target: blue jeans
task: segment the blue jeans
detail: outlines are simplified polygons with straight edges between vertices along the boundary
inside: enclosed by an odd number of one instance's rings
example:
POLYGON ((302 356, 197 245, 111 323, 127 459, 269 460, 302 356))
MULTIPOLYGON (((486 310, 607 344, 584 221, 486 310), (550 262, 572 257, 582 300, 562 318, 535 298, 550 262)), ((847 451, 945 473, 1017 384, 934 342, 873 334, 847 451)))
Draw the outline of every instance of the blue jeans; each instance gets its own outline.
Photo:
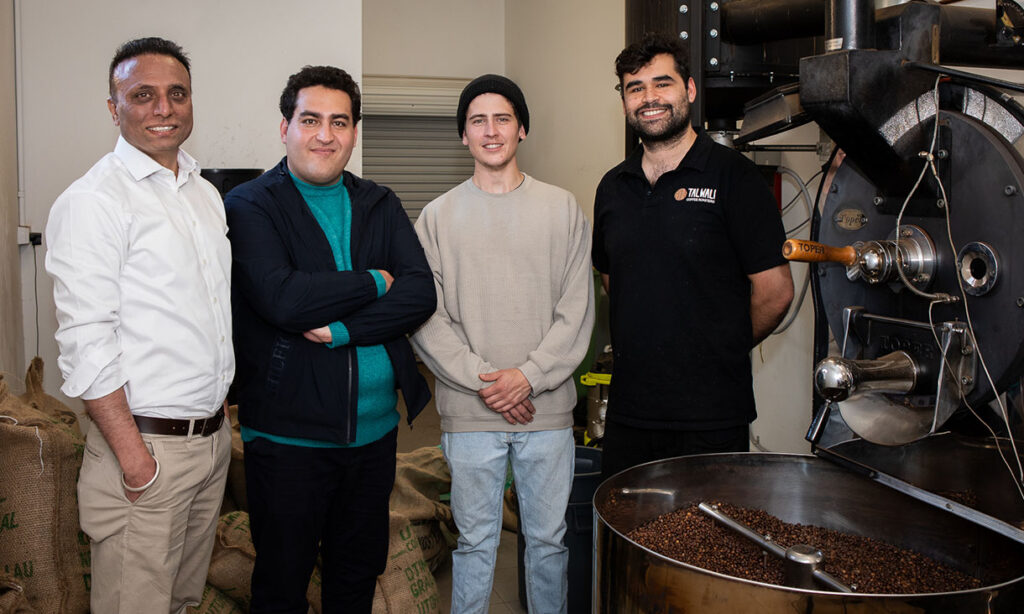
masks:
POLYGON ((521 531, 525 539, 525 567, 528 610, 534 614, 555 614, 567 612, 567 590, 568 550, 563 543, 566 526, 565 515, 574 472, 575 449, 571 428, 557 430, 528 432, 466 432, 442 434, 442 446, 452 476, 451 501, 453 514, 459 531, 458 546, 453 555, 452 614, 487 613, 502 522, 502 500, 507 464, 510 460, 518 495, 521 531))

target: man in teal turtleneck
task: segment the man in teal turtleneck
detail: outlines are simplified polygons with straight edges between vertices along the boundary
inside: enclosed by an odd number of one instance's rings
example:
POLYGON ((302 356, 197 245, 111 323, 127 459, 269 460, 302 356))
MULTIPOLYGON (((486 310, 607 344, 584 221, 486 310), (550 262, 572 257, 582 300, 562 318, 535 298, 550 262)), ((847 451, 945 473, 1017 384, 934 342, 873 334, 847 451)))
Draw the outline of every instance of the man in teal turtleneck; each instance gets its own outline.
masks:
POLYGON ((397 426, 397 389, 402 389, 410 423, 430 398, 405 335, 431 316, 436 302, 432 275, 411 225, 394 192, 344 170, 356 143, 360 101, 359 88, 344 70, 327 66, 307 66, 291 77, 281 96, 281 135, 287 155, 274 169, 232 191, 225 200, 233 255, 234 338, 238 360, 236 388, 244 444, 247 491, 252 533, 257 555, 252 581, 251 612, 307 612, 306 590, 318 553, 321 557, 323 612, 371 612, 376 577, 384 570, 388 545, 388 502, 394 479, 397 426))

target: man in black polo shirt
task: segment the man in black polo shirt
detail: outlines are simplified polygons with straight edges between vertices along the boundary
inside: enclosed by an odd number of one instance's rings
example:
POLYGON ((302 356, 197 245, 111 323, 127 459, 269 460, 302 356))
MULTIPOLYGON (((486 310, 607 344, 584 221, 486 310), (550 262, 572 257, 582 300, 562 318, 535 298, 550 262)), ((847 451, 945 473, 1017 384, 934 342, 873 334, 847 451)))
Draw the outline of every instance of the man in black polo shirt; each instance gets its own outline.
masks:
POLYGON ((785 234, 775 200, 755 165, 742 155, 715 142, 690 124, 689 107, 696 99, 696 86, 689 74, 686 51, 677 38, 651 33, 618 54, 616 66, 626 119, 644 145, 604 176, 596 193, 593 261, 609 294, 614 362, 602 461, 604 477, 647 461, 689 454, 749 451, 749 424, 756 416, 749 354, 780 322, 794 297, 790 268, 780 253, 785 234))

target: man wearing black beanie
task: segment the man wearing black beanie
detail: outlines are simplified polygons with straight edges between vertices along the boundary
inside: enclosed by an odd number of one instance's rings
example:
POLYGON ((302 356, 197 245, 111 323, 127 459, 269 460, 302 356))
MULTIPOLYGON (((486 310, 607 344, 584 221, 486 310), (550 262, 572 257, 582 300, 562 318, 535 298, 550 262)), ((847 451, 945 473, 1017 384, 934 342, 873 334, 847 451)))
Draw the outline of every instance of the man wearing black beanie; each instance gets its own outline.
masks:
POLYGON ((529 128, 528 108, 520 87, 505 77, 487 74, 470 82, 459 97, 457 131, 475 160, 473 177, 426 205, 415 226, 433 273, 438 294, 436 314, 415 333, 411 341, 436 377, 437 408, 441 415, 442 447, 452 475, 451 506, 459 531, 458 550, 453 554, 452 613, 487 612, 501 525, 502 495, 509 461, 515 478, 525 545, 525 565, 528 608, 530 612, 557 613, 567 610, 568 551, 562 543, 575 454, 571 426, 576 394, 571 377, 587 351, 594 316, 589 223, 569 192, 533 179, 519 170, 516 153, 529 128))

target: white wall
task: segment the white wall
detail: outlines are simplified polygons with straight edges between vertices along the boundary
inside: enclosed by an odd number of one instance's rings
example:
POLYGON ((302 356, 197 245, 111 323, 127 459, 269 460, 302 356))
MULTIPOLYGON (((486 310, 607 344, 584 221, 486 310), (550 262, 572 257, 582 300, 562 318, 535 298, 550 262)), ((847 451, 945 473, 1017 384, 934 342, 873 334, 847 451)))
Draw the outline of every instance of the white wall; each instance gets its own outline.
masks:
POLYGON ((376 75, 471 78, 488 73, 505 73, 505 0, 432 0, 428 2, 415 2, 408 0, 368 0, 363 6, 363 73, 376 75))
MULTIPOLYGON (((329 63, 345 68, 359 81, 362 73, 362 0, 310 0, 294 6, 268 1, 224 0, 218 2, 180 0, 172 5, 141 0, 105 0, 101 3, 66 0, 18 0, 21 10, 24 112, 23 116, 26 216, 34 231, 42 231, 54 198, 112 147, 118 135, 106 107, 108 62, 117 46, 130 38, 154 35, 173 39, 186 49, 193 63, 195 129, 184 147, 206 167, 270 167, 284 154, 279 138, 277 100, 288 76, 306 64, 329 63)), ((51 282, 43 271, 40 252, 38 281, 40 340, 39 353, 46 361, 46 389, 55 393, 62 382, 56 366, 57 350, 53 337, 56 327, 51 282)), ((35 355, 35 330, 32 300, 33 265, 30 252, 22 257, 22 291, 25 307, 25 353, 35 355)), ((361 153, 357 150, 349 166, 358 172, 361 168, 361 153)))
POLYGON ((623 159, 624 123, 620 99, 615 90, 614 59, 625 44, 625 10, 622 2, 511 0, 506 5, 506 41, 508 74, 523 88, 531 113, 531 131, 519 151, 520 166, 529 174, 573 192, 582 208, 592 217, 594 192, 602 175, 623 159))

